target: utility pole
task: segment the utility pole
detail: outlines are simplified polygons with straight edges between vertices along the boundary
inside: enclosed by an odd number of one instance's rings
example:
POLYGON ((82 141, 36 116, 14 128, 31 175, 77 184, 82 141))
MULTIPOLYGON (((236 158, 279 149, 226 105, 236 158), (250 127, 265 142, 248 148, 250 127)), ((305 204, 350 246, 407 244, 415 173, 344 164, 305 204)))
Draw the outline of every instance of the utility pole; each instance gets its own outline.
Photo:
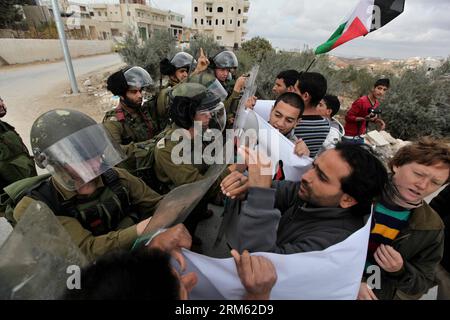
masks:
POLYGON ((72 94, 78 94, 79 92, 73 68, 70 52, 68 47, 63 24, 59 7, 58 0, 51 0, 53 9, 53 12, 60 40, 64 55, 65 62, 70 81, 71 84, 72 94))

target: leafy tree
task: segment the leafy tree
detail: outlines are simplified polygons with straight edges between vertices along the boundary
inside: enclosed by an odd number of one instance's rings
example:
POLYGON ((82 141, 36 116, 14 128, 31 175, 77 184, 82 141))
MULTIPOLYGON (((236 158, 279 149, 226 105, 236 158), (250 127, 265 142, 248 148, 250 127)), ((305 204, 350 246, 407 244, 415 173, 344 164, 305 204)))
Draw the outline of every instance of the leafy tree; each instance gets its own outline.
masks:
POLYGON ((200 52, 200 48, 203 48, 204 52, 207 56, 208 57, 212 57, 216 54, 222 49, 219 45, 214 39, 215 38, 205 35, 196 35, 191 39, 190 44, 190 48, 186 51, 192 55, 197 58, 198 57, 200 52))
MULTIPOLYGON (((450 80, 442 81, 430 76, 425 68, 419 68, 415 70, 408 70, 399 77, 392 81, 392 87, 389 94, 383 104, 383 117, 387 124, 387 129, 391 134, 404 140, 413 140, 425 135, 444 136, 449 134, 448 124, 450 123, 450 118, 448 112, 450 108, 449 104, 450 80)), ((442 68, 446 68, 445 63, 442 68)))
POLYGON ((254 59, 259 61, 265 58, 266 55, 275 51, 272 46, 270 42, 266 39, 261 37, 255 37, 250 40, 246 41, 242 44, 242 50, 246 52, 248 54, 254 59))

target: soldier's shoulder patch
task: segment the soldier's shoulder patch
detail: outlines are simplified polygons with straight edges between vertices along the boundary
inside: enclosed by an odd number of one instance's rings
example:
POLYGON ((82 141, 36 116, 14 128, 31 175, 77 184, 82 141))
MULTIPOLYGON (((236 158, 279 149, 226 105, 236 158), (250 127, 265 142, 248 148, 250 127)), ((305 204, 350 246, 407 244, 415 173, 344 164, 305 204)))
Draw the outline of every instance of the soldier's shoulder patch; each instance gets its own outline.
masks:
POLYGON ((118 122, 119 121, 117 117, 115 115, 113 116, 109 116, 105 118, 105 121, 116 122, 118 122))

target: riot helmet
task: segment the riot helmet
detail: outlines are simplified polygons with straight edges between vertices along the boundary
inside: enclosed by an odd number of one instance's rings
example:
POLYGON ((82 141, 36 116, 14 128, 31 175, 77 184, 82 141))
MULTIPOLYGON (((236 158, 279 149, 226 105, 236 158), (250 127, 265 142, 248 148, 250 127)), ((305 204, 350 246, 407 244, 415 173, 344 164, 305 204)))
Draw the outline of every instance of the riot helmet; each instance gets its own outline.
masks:
POLYGON ((193 75, 189 78, 187 82, 192 83, 197 83, 201 84, 206 87, 210 91, 219 97, 222 102, 223 102, 227 99, 228 94, 226 90, 220 82, 214 75, 207 71, 205 71, 199 74, 193 75))
POLYGON ((235 54, 231 51, 226 50, 228 51, 224 51, 220 52, 210 60, 211 62, 211 67, 214 69, 220 68, 223 69, 234 69, 238 68, 238 60, 235 54))
MULTIPOLYGON (((163 59, 160 63, 160 71, 161 75, 169 76, 173 77, 179 69, 184 69, 188 72, 196 67, 197 63, 193 56, 185 52, 179 52, 173 56, 171 60, 167 59, 168 58, 163 59)), ((184 79, 177 79, 177 81, 181 81, 184 79)))
POLYGON ((194 121, 201 121, 203 130, 216 129, 223 131, 226 124, 226 114, 224 105, 221 101, 219 96, 208 90, 204 85, 196 83, 181 83, 172 89, 169 93, 171 100, 171 104, 169 110, 169 116, 178 126, 187 130, 194 126, 194 121))
POLYGON ((141 107, 145 93, 143 91, 154 85, 154 83, 149 73, 144 69, 135 65, 134 67, 128 67, 117 72, 111 75, 107 80, 107 89, 117 96, 121 96, 121 101, 127 106, 133 109, 141 107), (142 99, 138 99, 134 101, 127 97, 127 90, 135 90, 141 92, 142 99))
POLYGON ((78 111, 66 109, 56 109, 45 113, 37 118, 33 124, 31 130, 30 140, 36 164, 42 169, 46 169, 61 186, 70 191, 76 191, 118 164, 126 158, 121 149, 112 139, 102 124, 98 124, 90 117, 78 111))

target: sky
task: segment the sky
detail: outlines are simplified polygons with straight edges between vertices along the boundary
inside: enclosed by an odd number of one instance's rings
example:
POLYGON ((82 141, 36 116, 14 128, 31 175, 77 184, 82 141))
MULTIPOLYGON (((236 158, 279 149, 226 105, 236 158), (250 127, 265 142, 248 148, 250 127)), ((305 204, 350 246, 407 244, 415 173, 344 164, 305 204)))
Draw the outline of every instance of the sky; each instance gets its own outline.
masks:
MULTIPOLYGON (((450 20, 448 16, 450 9, 450 0, 406 0, 405 11, 398 17, 382 28, 366 36, 351 41, 329 52, 333 55, 348 57, 374 57, 398 59, 413 57, 448 57, 450 53, 450 20)), ((250 0, 247 28, 249 32, 246 37, 247 40, 257 36, 263 37, 269 40, 273 46, 284 50, 301 49, 305 47, 314 48, 326 41, 336 29, 353 10, 359 0, 276 0, 272 1, 262 0, 250 0)), ((151 0, 151 5, 160 9, 172 10, 185 15, 185 23, 191 26, 191 0, 151 0)), ((75 2, 119 3, 119 0, 79 0, 75 2)))

